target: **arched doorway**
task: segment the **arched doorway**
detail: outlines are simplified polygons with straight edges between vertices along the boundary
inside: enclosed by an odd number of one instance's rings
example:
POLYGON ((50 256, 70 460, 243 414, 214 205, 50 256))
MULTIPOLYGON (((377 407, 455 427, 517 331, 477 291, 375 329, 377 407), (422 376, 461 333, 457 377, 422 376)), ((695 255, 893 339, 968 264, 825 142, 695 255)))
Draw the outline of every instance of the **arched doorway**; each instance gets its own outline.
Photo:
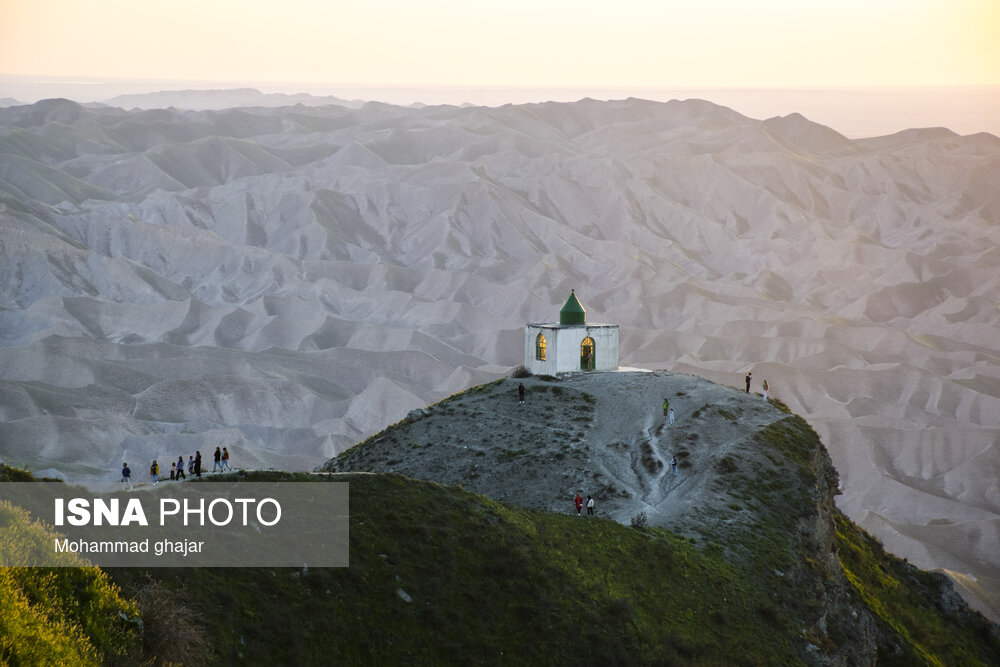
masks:
POLYGON ((595 367, 595 342, 591 337, 587 337, 582 342, 580 348, 580 366, 581 370, 593 370, 595 367))

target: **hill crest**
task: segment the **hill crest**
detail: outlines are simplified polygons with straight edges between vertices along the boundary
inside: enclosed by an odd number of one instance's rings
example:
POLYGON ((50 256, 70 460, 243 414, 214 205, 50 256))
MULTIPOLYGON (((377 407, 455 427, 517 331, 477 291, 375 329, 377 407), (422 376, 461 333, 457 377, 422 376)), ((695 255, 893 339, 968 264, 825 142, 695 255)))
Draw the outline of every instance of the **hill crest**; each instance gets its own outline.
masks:
MULTIPOLYGON (((730 493, 717 480, 732 471, 750 479, 775 465, 755 438, 760 433, 796 417, 761 396, 718 385, 694 376, 660 371, 619 371, 503 379, 462 392, 422 410, 413 410, 407 418, 332 459, 318 469, 331 472, 355 471, 392 472, 440 483, 458 485, 501 501, 548 511, 570 512, 576 492, 595 497, 598 514, 626 524, 638 513, 644 512, 650 524, 676 529, 685 524, 690 513, 732 503, 730 493), (670 424, 662 409, 665 398, 675 413, 674 423, 670 424), (526 386, 525 403, 519 404, 517 388, 521 382, 526 386), (677 459, 676 475, 670 466, 671 458, 677 459)), ((823 467, 836 489, 836 475, 823 448, 823 467)))
MULTIPOLYGON (((317 471, 394 473, 464 488, 509 503, 572 515, 574 493, 595 496, 597 515, 627 525, 664 527, 708 551, 723 554, 745 579, 769 592, 802 630, 802 650, 811 665, 875 664, 912 643, 923 651, 886 611, 879 583, 863 573, 880 561, 931 600, 932 612, 961 625, 975 622, 998 631, 963 602, 944 575, 924 573, 891 557, 837 510, 838 475, 820 438, 802 418, 792 414, 778 401, 716 384, 700 378, 661 371, 627 372, 618 371, 503 379, 473 388, 419 411, 325 463, 317 471), (673 424, 661 412, 665 397, 676 412, 673 424), (518 402, 518 383, 527 389, 524 404, 518 402), (669 463, 674 456, 679 463, 676 477, 669 463)), ((764 600, 758 613, 770 613, 764 600)))

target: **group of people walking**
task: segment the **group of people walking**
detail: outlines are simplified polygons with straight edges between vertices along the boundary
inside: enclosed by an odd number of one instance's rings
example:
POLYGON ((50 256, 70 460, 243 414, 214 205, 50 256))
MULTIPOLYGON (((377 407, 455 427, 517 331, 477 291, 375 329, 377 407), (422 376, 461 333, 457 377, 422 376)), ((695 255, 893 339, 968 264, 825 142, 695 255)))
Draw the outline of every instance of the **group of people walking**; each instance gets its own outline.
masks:
MULTIPOLYGON (((184 461, 183 455, 179 456, 177 461, 170 464, 169 479, 175 481, 184 480, 189 475, 201 478, 202 470, 202 456, 199 450, 194 455, 190 455, 188 461, 184 461)), ((231 469, 230 462, 230 454, 226 447, 217 447, 214 454, 213 472, 224 472, 231 469)), ((160 467, 157 460, 153 460, 149 470, 150 479, 154 485, 158 483, 161 473, 160 467)), ((128 485, 130 491, 132 487, 131 470, 127 462, 124 462, 121 473, 121 482, 128 485)))
MULTIPOLYGON (((575 497, 574 502, 577 514, 581 516, 584 503, 581 493, 577 493, 575 497)), ((594 499, 588 494, 586 503, 587 513, 589 515, 594 515, 594 499)))

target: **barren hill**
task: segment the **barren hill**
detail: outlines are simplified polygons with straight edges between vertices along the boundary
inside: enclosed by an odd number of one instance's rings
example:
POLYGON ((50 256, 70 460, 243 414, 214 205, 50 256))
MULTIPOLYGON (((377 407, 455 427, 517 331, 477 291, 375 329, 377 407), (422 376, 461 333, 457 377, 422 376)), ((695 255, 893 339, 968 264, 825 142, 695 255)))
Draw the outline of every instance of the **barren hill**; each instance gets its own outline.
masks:
MULTIPOLYGON (((395 472, 419 479, 460 486, 505 502, 558 512, 573 512, 574 495, 594 496, 597 514, 627 524, 641 511, 651 525, 694 530, 714 513, 734 514, 724 507, 739 505, 743 482, 770 484, 781 469, 770 458, 779 455, 758 441, 761 433, 784 423, 802 429, 801 421, 757 394, 750 394, 692 376, 665 372, 618 371, 507 379, 473 388, 423 410, 414 410, 407 418, 329 461, 319 469, 332 472, 353 471, 395 472), (662 399, 667 398, 676 415, 673 425, 662 415, 662 399), (519 404, 517 384, 525 383, 526 400, 519 404), (677 459, 677 475, 669 463, 677 459)), ((837 476, 825 452, 817 464, 835 492, 837 476)))

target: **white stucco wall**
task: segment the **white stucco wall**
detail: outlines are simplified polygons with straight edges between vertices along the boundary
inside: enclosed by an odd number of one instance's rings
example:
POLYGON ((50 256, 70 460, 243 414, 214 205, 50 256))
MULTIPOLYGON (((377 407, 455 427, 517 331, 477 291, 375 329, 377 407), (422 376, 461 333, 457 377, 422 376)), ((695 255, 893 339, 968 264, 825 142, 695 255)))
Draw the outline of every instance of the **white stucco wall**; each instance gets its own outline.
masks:
POLYGON ((583 340, 588 337, 593 338, 595 345, 594 370, 617 370, 619 363, 619 325, 598 324, 576 325, 542 324, 528 324, 525 328, 525 367, 534 374, 552 374, 581 371, 580 348, 583 340), (536 337, 540 332, 545 336, 547 347, 546 359, 542 361, 536 359, 536 337))

